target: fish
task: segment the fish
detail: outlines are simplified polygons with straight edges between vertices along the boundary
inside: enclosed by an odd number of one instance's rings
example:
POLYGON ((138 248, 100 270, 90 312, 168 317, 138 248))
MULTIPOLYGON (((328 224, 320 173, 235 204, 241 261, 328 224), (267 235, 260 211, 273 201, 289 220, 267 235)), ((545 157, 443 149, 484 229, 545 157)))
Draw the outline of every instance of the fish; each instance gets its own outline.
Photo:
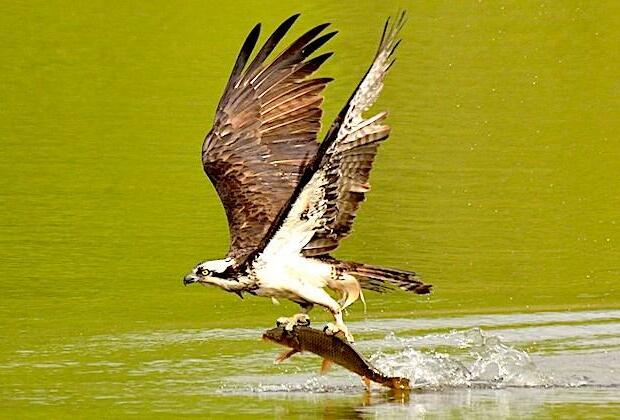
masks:
POLYGON ((289 332, 284 325, 265 331, 262 337, 265 341, 270 341, 289 348, 276 358, 276 364, 281 362, 300 352, 307 351, 324 358, 321 368, 321 374, 325 373, 333 363, 340 365, 348 370, 361 376, 366 388, 370 389, 370 380, 392 389, 401 390, 411 390, 410 383, 407 378, 386 376, 373 366, 348 342, 342 333, 332 335, 320 330, 306 326, 296 325, 289 332))

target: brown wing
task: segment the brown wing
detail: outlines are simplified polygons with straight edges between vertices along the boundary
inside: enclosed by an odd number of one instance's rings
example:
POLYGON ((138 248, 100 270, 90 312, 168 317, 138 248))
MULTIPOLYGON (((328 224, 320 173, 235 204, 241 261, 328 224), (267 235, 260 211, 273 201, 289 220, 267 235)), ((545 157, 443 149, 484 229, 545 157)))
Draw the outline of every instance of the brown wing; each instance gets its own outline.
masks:
POLYGON ((260 32, 260 23, 251 31, 241 49, 217 111, 213 128, 205 138, 202 154, 204 170, 213 183, 223 203, 229 223, 230 241, 228 256, 240 261, 256 248, 283 206, 289 198, 308 162, 313 159, 318 149, 317 136, 320 128, 322 92, 330 78, 307 79, 332 53, 326 53, 307 60, 311 54, 331 38, 335 31, 316 38, 329 24, 320 25, 306 32, 269 63, 264 62, 299 15, 294 15, 282 23, 268 39, 250 64, 245 67, 260 32))
POLYGON ((366 120, 362 115, 376 100, 383 86, 383 81, 394 60, 393 55, 399 43, 398 34, 405 21, 404 11, 388 31, 388 21, 385 26, 380 45, 372 65, 349 101, 331 128, 325 143, 333 142, 322 157, 321 169, 325 172, 324 195, 327 205, 327 209, 311 241, 304 247, 303 252, 305 256, 315 256, 327 254, 338 247, 339 241, 351 233, 353 222, 359 207, 370 187, 368 179, 380 142, 388 138, 390 131, 389 126, 383 124, 387 115, 384 111, 366 120))
POLYGON ((382 88, 387 71, 394 62, 393 55, 398 43, 397 36, 404 23, 404 12, 389 29, 386 23, 380 45, 372 64, 332 125, 325 139, 320 145, 316 155, 309 163, 288 201, 256 249, 246 257, 245 262, 239 262, 246 268, 258 260, 269 263, 270 259, 286 258, 297 251, 309 256, 324 255, 337 247, 340 240, 350 233, 355 213, 368 188, 367 180, 379 143, 388 138, 389 128, 383 122, 387 113, 380 113, 367 119, 362 114, 374 104, 382 88))

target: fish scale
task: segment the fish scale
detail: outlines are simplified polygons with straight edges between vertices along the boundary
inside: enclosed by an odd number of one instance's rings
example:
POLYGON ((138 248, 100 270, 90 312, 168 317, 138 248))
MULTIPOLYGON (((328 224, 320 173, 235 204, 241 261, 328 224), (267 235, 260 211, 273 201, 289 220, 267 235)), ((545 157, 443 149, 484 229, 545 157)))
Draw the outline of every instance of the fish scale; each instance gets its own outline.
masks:
POLYGON ((391 388, 405 390, 410 388, 409 380, 405 378, 387 376, 375 369, 349 342, 337 335, 331 335, 320 330, 304 326, 295 326, 291 332, 281 326, 266 331, 262 338, 290 348, 291 350, 278 360, 282 361, 298 352, 308 351, 324 358, 343 367, 367 380, 375 382, 391 388))

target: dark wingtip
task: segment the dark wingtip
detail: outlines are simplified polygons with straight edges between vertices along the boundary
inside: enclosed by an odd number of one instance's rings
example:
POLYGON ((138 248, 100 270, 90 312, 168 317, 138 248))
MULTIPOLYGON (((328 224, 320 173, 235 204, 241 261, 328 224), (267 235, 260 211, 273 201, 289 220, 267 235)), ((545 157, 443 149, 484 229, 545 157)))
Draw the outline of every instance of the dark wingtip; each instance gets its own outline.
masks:
POLYGON ((432 285, 426 284, 421 284, 414 289, 413 292, 417 294, 429 294, 431 293, 432 285))
POLYGON ((302 50, 302 56, 307 57, 310 55, 322 46, 334 36, 337 34, 337 31, 333 31, 321 36, 313 41, 307 44, 302 50))
POLYGON ((329 52, 322 54, 311 59, 306 62, 306 66, 308 66, 313 69, 313 71, 317 69, 327 60, 333 55, 333 52, 329 52))
POLYGON ((261 23, 257 23, 250 32, 246 38, 242 46, 234 69, 233 74, 240 72, 245 65, 248 58, 255 46, 257 42, 260 35, 261 29, 261 23))
POLYGON ((257 23, 250 32, 248 36, 249 39, 258 38, 262 25, 261 23, 257 23))
POLYGON ((299 17, 300 17, 301 13, 296 13, 287 18, 286 20, 281 23, 277 30, 281 31, 282 35, 287 32, 290 28, 296 21, 299 17))

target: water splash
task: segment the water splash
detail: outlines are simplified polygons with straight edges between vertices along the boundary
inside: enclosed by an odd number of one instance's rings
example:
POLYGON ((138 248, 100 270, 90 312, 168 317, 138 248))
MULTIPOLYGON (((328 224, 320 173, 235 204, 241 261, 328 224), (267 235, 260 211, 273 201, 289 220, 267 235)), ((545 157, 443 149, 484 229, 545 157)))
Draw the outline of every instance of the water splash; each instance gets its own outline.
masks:
POLYGON ((372 355, 370 361, 381 371, 391 376, 406 376, 418 388, 436 389, 450 387, 461 387, 494 388, 510 386, 529 387, 549 386, 553 384, 552 378, 542 373, 537 367, 527 352, 515 348, 503 343, 499 337, 489 334, 478 328, 468 330, 411 338, 400 338, 390 333, 385 339, 386 343, 400 347, 396 352, 379 352, 372 355), (417 348, 421 342, 430 342, 434 343, 434 349, 424 350, 417 348))
MULTIPOLYGON (((408 377, 418 389, 447 391, 422 393, 432 400, 429 395, 470 395, 474 392, 484 395, 501 391, 530 393, 532 388, 571 392, 597 393, 591 389, 620 389, 620 311, 568 313, 552 313, 497 315, 497 320, 491 315, 421 320, 403 319, 367 320, 349 324, 356 331, 358 351, 370 357, 376 367, 388 374, 408 377), (447 328, 457 328, 446 334, 447 328)), ((296 398, 324 398, 328 395, 349 396, 358 394, 364 390, 358 376, 338 367, 322 378, 317 375, 321 359, 309 353, 296 356, 289 362, 274 368, 273 360, 278 349, 267 346, 256 348, 256 341, 262 332, 262 328, 233 328, 235 329, 141 331, 114 335, 102 335, 69 341, 63 340, 17 351, 13 356, 0 362, 0 373, 18 378, 41 374, 83 377, 92 376, 106 386, 93 398, 115 398, 119 401, 131 401, 139 395, 158 393, 165 388, 169 395, 198 396, 235 393, 261 395, 265 398, 280 398, 283 394, 296 398), (205 353, 211 346, 219 346, 224 351, 205 353)), ((65 385, 47 388, 45 393, 33 390, 15 392, 5 387, 5 398, 55 404, 63 397, 73 402, 80 398, 82 389, 65 385)), ((171 399, 168 404, 179 403, 171 399)))
POLYGON ((473 381, 513 386, 548 386, 553 383, 553 379, 540 372, 528 353, 504 344, 498 337, 486 335, 480 329, 470 331, 468 335, 477 341, 472 348, 477 359, 470 368, 471 377, 473 381))

